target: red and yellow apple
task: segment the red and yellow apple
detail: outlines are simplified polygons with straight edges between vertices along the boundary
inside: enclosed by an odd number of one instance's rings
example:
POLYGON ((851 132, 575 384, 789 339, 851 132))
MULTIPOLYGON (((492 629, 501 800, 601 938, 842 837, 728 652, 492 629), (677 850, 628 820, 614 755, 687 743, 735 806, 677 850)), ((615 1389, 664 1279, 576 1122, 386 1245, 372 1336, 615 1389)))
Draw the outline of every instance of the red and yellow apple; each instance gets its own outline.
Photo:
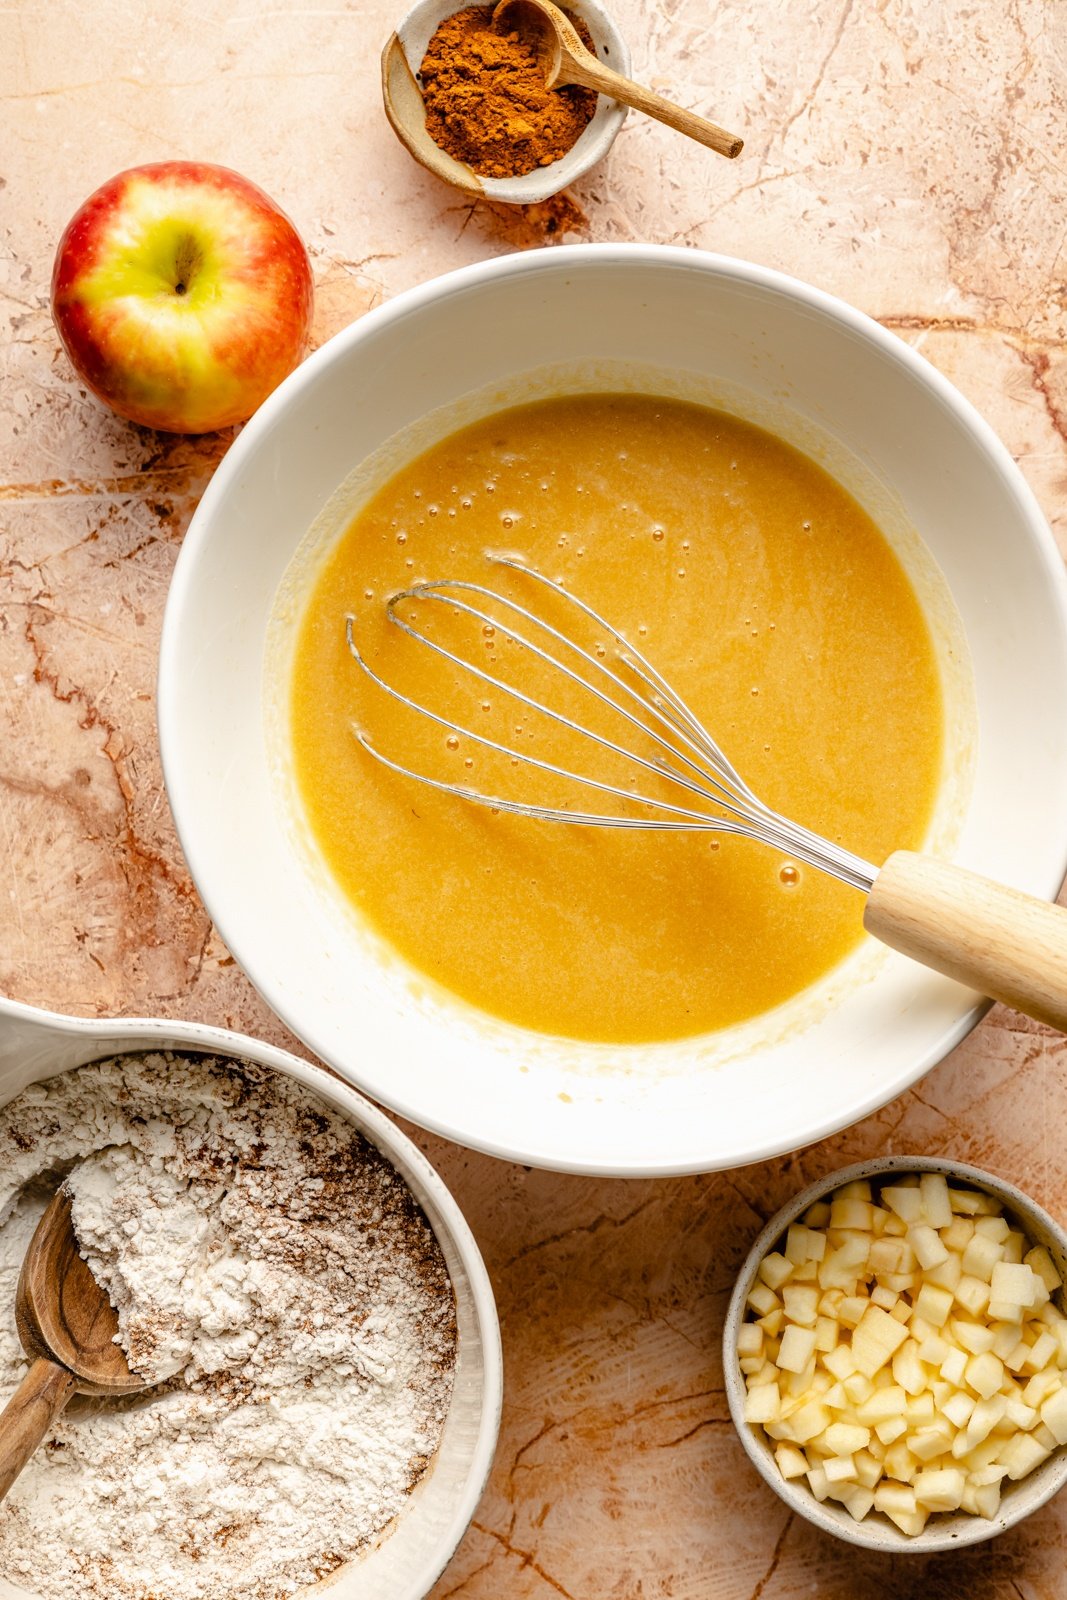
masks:
POLYGON ((312 276, 305 246, 285 213, 258 187, 228 168, 202 163, 170 161, 128 169, 112 178, 87 199, 69 223, 59 243, 52 279, 52 314, 64 348, 87 387, 124 417, 151 428, 183 433, 210 432, 245 420, 300 360, 307 343, 312 309, 312 276))

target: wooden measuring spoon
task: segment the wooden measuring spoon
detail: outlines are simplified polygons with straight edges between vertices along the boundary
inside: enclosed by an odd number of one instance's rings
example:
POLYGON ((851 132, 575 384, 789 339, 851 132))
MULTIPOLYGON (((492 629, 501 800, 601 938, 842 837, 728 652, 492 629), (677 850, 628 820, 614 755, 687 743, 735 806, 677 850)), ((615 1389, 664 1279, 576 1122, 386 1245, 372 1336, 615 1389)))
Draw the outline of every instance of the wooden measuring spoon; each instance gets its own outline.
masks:
POLYGON ((118 1329, 117 1313, 80 1254, 72 1224, 70 1194, 60 1187, 40 1219, 25 1256, 17 1288, 15 1314, 19 1336, 32 1365, 0 1416, 0 1501, 5 1495, 74 1393, 116 1397, 132 1394, 148 1386, 145 1380, 131 1372, 121 1346, 114 1342, 118 1329))
POLYGON ((743 148, 743 140, 704 118, 669 101, 605 66, 587 49, 570 20, 551 0, 500 0, 494 11, 494 21, 519 23, 520 18, 536 35, 548 88, 571 84, 587 87, 623 103, 660 121, 730 159, 736 158, 743 148))

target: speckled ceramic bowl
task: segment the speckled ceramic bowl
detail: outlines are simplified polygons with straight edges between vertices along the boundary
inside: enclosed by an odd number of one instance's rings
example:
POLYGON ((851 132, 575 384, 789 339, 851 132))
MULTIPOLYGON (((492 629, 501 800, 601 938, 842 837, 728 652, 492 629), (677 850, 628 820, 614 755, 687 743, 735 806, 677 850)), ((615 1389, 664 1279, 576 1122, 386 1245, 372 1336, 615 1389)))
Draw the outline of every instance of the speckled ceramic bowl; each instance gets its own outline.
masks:
MULTIPOLYGON (((200 1024, 156 1019, 86 1020, 38 1010, 0 998, 0 1105, 30 1085, 110 1055, 162 1049, 251 1060, 294 1079, 354 1125, 394 1166, 420 1205, 442 1249, 455 1293, 458 1341, 453 1395, 436 1457, 393 1526, 380 1543, 313 1588, 314 1596, 335 1600, 422 1600, 450 1559, 473 1514, 492 1463, 498 1433, 502 1391, 502 1363, 499 1329, 491 1286, 476 1243, 454 1199, 422 1153, 381 1112, 329 1073, 280 1049, 239 1034, 200 1024)), ((33 1592, 0 1578, 0 1600, 38 1600, 33 1592)))
MULTIPOLYGON (((558 160, 524 175, 501 179, 481 176, 443 151, 426 132, 418 75, 429 41, 441 23, 471 0, 416 0, 386 44, 382 58, 383 99, 392 128, 413 157, 439 177, 470 194, 512 204, 529 204, 544 201, 581 177, 606 155, 623 124, 627 107, 601 94, 594 115, 573 146, 558 160)), ((599 61, 626 77, 630 74, 630 51, 609 14, 594 0, 568 0, 567 9, 587 24, 599 61)))
MULTIPOLYGON (((826 1175, 806 1188, 772 1217, 755 1241, 733 1289, 725 1325, 723 1351, 725 1386, 731 1416, 746 1452, 762 1477, 789 1507, 826 1532, 852 1545, 891 1554, 944 1552, 988 1540, 1035 1512, 1067 1483, 1067 1446, 1062 1447, 1028 1476, 1016 1482, 1005 1482, 999 1512, 992 1520, 962 1512, 934 1514, 920 1534, 908 1537, 886 1518, 872 1510, 862 1522, 856 1522, 844 1506, 831 1501, 818 1502, 803 1479, 785 1480, 775 1462, 772 1442, 762 1428, 744 1421, 745 1378, 737 1356, 737 1336, 745 1316, 746 1302, 761 1262, 810 1206, 844 1184, 857 1180, 879 1180, 904 1174, 930 1172, 992 1195, 1031 1241, 1047 1249, 1061 1277, 1067 1278, 1067 1233, 1045 1211, 1013 1185, 995 1175, 959 1162, 919 1156, 894 1156, 857 1164, 826 1175)), ((1062 1288, 1052 1297, 1061 1310, 1066 1310, 1062 1288)))

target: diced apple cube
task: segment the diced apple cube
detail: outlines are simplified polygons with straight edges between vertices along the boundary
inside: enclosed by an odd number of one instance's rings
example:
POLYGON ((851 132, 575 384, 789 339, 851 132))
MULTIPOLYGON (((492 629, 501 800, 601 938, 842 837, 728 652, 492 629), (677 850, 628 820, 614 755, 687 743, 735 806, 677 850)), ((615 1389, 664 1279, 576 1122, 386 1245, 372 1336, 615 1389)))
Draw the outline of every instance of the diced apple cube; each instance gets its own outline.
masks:
POLYGON ((862 1521, 874 1505, 874 1496, 872 1488, 861 1485, 857 1485, 840 1494, 840 1499, 855 1521, 862 1521))
POLYGON ((1002 1360, 1007 1362, 1019 1346, 1021 1336, 1020 1327, 1010 1322, 997 1322, 992 1326, 993 1340, 990 1348, 994 1354, 1002 1360))
POLYGON ((903 1326, 912 1322, 912 1309, 909 1303, 898 1297, 888 1313, 903 1326))
POLYGON ((1057 1340, 1046 1329, 1038 1337, 1027 1353, 1023 1366, 1034 1373, 1049 1366, 1054 1362, 1058 1348, 1057 1340))
POLYGON ((944 1262, 924 1272, 924 1281, 954 1292, 959 1283, 962 1276, 962 1260, 959 1254, 948 1254, 944 1262))
POLYGON ((793 1438, 796 1443, 803 1444, 822 1433, 832 1420, 832 1415, 829 1409, 817 1399, 801 1406, 790 1419, 793 1438))
POLYGON ((905 1222, 910 1225, 920 1222, 923 1214, 922 1195, 918 1184, 908 1184, 902 1182, 883 1187, 879 1200, 905 1222))
POLYGON ((1010 1303, 1024 1309, 1033 1308, 1037 1297, 1037 1285, 1041 1282, 1026 1263, 1012 1264, 1002 1260, 993 1267, 990 1284, 990 1302, 1010 1303))
POLYGON ((989 1520, 993 1519, 997 1514, 1000 1505, 1001 1495, 1000 1483, 998 1482, 974 1488, 973 1493, 974 1512, 989 1520))
POLYGON ((788 1283, 783 1286, 782 1292, 783 1306, 787 1319, 794 1324, 806 1328, 814 1328, 816 1320, 819 1292, 814 1285, 793 1283, 788 1283))
MULTIPOLYGON (((815 1359, 813 1355, 803 1367, 796 1371, 780 1369, 783 1374, 781 1386, 789 1395, 804 1398, 812 1387, 815 1374, 815 1359)), ((810 1340, 814 1337, 812 1330, 796 1330, 800 1332, 807 1332, 810 1340)))
POLYGON ((833 1350, 823 1355, 822 1360, 823 1366, 836 1378, 841 1382, 857 1370, 856 1363, 852 1352, 848 1345, 838 1344, 833 1350))
POLYGON ((822 1466, 829 1484, 836 1484, 844 1481, 855 1482, 855 1468, 852 1456, 832 1456, 823 1461, 822 1466))
POLYGON ((788 1442, 780 1442, 775 1449, 775 1460, 783 1477, 788 1480, 803 1476, 808 1470, 808 1462, 804 1454, 798 1447, 788 1442))
POLYGON ((1023 1399, 1029 1405, 1040 1408, 1046 1398, 1061 1388, 1060 1374, 1049 1369, 1045 1369, 1030 1379, 1023 1391, 1023 1399))
POLYGON ((882 1473, 882 1463, 867 1448, 854 1453, 854 1461, 856 1481, 866 1489, 873 1489, 880 1480, 882 1473))
POLYGON ((847 1296, 842 1300, 838 1309, 838 1320, 843 1326, 853 1328, 858 1325, 870 1302, 865 1295, 847 1296))
POLYGON ((952 1443, 952 1456, 967 1458, 991 1434, 1006 1412, 1007 1398, 999 1393, 977 1401, 965 1430, 952 1443))
POLYGON ((874 1382, 861 1373, 855 1372, 847 1377, 843 1382, 842 1387, 847 1398, 853 1405, 861 1404, 874 1393, 874 1382))
POLYGON ((959 1509, 965 1486, 965 1475, 962 1469, 955 1467, 928 1468, 918 1473, 914 1481, 914 1490, 916 1502, 931 1511, 949 1511, 959 1509))
POLYGON ((999 1461, 1006 1469, 1006 1475, 1014 1481, 1024 1477, 1050 1456, 1051 1450, 1045 1446, 1031 1433, 1018 1433, 1005 1443, 1000 1452, 999 1461))
POLYGON ((803 1220, 808 1227, 814 1230, 824 1230, 829 1223, 830 1211, 830 1205, 825 1201, 817 1201, 810 1207, 803 1220))
POLYGON ((922 1173, 920 1177, 920 1189, 923 1211, 926 1221, 932 1228, 937 1229, 948 1227, 953 1219, 948 1185, 943 1175, 935 1173, 922 1173))
POLYGON ((935 1230, 923 1221, 909 1227, 907 1237, 920 1267, 924 1270, 936 1267, 947 1260, 949 1253, 945 1248, 935 1230))
POLYGON ((981 1279, 962 1273, 954 1291, 956 1301, 972 1319, 980 1317, 988 1305, 990 1296, 989 1284, 981 1279))
POLYGON ((950 1251, 961 1255, 973 1234, 974 1225, 971 1220, 953 1215, 951 1223, 946 1227, 939 1230, 942 1241, 950 1251))
POLYGON ((964 1381, 982 1398, 987 1399, 998 1391, 1004 1378, 1004 1367, 1000 1359, 989 1350, 979 1354, 975 1354, 967 1364, 964 1381))
POLYGON ((818 1352, 825 1354, 832 1352, 837 1346, 839 1337, 839 1325, 835 1319, 825 1316, 817 1316, 815 1326, 815 1347, 818 1352))
POLYGON ((970 1354, 980 1354, 991 1351, 995 1336, 991 1328, 985 1324, 979 1324, 957 1318, 952 1323, 952 1333, 957 1343, 970 1354))
POLYGON ((900 1482, 889 1482, 881 1485, 876 1489, 874 1498, 876 1508, 889 1517, 895 1512, 901 1514, 915 1511, 916 1499, 914 1489, 900 1482))
POLYGON ((957 1387, 963 1382, 967 1360, 967 1353, 958 1346, 952 1346, 941 1365, 940 1371, 944 1379, 957 1387))
POLYGON ((1005 1475, 1005 1468, 995 1463, 985 1466, 971 1469, 968 1473, 968 1480, 976 1488, 994 1484, 999 1484, 1005 1475))
POLYGON ((821 1464, 817 1464, 808 1469, 807 1476, 809 1486, 813 1495, 817 1501, 823 1501, 828 1497, 830 1486, 824 1469, 821 1464))
POLYGON ((835 1456, 852 1455, 855 1451, 867 1448, 870 1440, 870 1431, 867 1427, 843 1422, 834 1422, 825 1432, 825 1446, 835 1456))
POLYGON ((780 1332, 784 1318, 784 1314, 781 1305, 776 1305, 774 1309, 759 1318, 757 1322, 768 1338, 776 1338, 780 1332))
POLYGON ((949 1192, 950 1204, 954 1214, 973 1216, 981 1210, 981 1196, 975 1191, 950 1187, 949 1192))
POLYGON ((870 1295, 870 1302, 888 1311, 892 1311, 899 1300, 899 1295, 894 1291, 881 1284, 876 1284, 870 1295))
POLYGON ((935 1418, 935 1408, 932 1394, 927 1391, 917 1396, 909 1397, 905 1406, 905 1415, 910 1424, 916 1427, 932 1425, 935 1418))
POLYGON ((872 1242, 868 1254, 867 1266, 869 1271, 877 1275, 894 1273, 904 1270, 902 1264, 902 1244, 900 1240, 890 1237, 883 1237, 872 1242))
POLYGON ((975 1233, 999 1242, 1005 1242, 1011 1230, 1010 1225, 1006 1218, 999 1212, 999 1207, 997 1213, 984 1215, 975 1222, 975 1233))
POLYGON ((942 1455, 949 1450, 953 1441, 953 1430, 947 1422, 942 1421, 920 1429, 909 1437, 909 1449, 919 1462, 928 1462, 942 1455))
POLYGON ((918 1468, 918 1463, 908 1447, 908 1439, 900 1438, 887 1449, 883 1465, 887 1476, 901 1483, 911 1483, 918 1468))
POLYGON ((781 1305, 776 1293, 766 1283, 758 1282, 753 1285, 747 1297, 747 1304, 760 1316, 766 1315, 781 1305))
POLYGON ((962 1258, 962 1270, 965 1275, 977 1278, 988 1283, 991 1278, 993 1269, 1002 1259, 1004 1251, 1001 1243, 978 1231, 980 1224, 976 1224, 975 1232, 965 1249, 962 1258))
POLYGON ((1018 1330, 1021 1325, 1025 1315, 1026 1309, 1010 1301, 998 1301, 991 1297, 986 1313, 997 1322, 1013 1322, 1018 1330))
POLYGON ((888 1446, 901 1437, 907 1430, 907 1421, 902 1415, 895 1415, 879 1421, 875 1424, 874 1430, 879 1440, 883 1446, 888 1446))
POLYGON ((856 1199, 871 1202, 873 1198, 873 1193, 870 1181, 865 1179, 854 1179, 839 1187, 831 1198, 840 1197, 846 1199, 856 1199))
POLYGON ((777 1252, 771 1252, 761 1261, 757 1274, 763 1283, 773 1290, 778 1290, 791 1274, 792 1270, 792 1263, 783 1255, 777 1252))
POLYGON ((793 1373, 801 1373, 814 1356, 815 1346, 815 1330, 788 1325, 782 1335, 781 1346, 775 1364, 782 1370, 793 1373))
POLYGON ((957 1429, 964 1428, 972 1415, 976 1402, 974 1397, 961 1390, 956 1390, 942 1406, 942 1413, 952 1424, 957 1429))
POLYGON ((940 1368, 952 1348, 942 1335, 934 1333, 927 1336, 925 1340, 917 1346, 920 1360, 929 1365, 940 1368))
POLYGON ((1007 1398, 1005 1413, 1005 1420, 1011 1423, 1013 1428, 1027 1431, 1032 1428, 1037 1419, 1039 1414, 1035 1408, 1028 1406, 1017 1394, 1007 1398))
POLYGON ((1023 1259, 1023 1253, 1026 1247, 1026 1241, 1023 1234, 1015 1230, 1010 1230, 1004 1240, 1005 1253, 1002 1261, 1013 1264, 1021 1264, 1023 1259))
POLYGON ((869 1306, 852 1335, 852 1353, 858 1369, 870 1378, 890 1361, 894 1353, 908 1337, 906 1329, 889 1314, 875 1306, 869 1306))
POLYGON ((854 1199, 843 1195, 840 1191, 831 1199, 830 1210, 830 1227, 870 1233, 872 1228, 871 1205, 869 1200, 854 1199))
POLYGON ((895 1384, 890 1384, 880 1388, 875 1388, 869 1397, 857 1406, 856 1417, 861 1424, 874 1425, 886 1419, 903 1416, 906 1398, 903 1388, 895 1384))
POLYGON ((1062 1286, 1062 1281, 1047 1249, 1041 1246, 1036 1246, 1024 1255, 1025 1262, 1040 1279, 1050 1294, 1062 1286))
POLYGON ((953 1296, 951 1291, 929 1283, 924 1283, 914 1301, 914 1313, 936 1329, 943 1328, 952 1306, 953 1296))
POLYGON ((763 1349, 764 1331, 756 1323, 745 1323, 739 1328, 737 1340, 737 1351, 739 1356, 746 1356, 759 1355, 763 1349))
POLYGON ((1062 1388, 1044 1400, 1040 1408, 1041 1421, 1049 1430, 1059 1445, 1067 1444, 1067 1389, 1062 1388))
POLYGON ((778 1420, 780 1409, 780 1395, 776 1384, 764 1383, 748 1390, 744 1403, 744 1417, 746 1422, 757 1424, 764 1424, 778 1420))
POLYGON ((787 1260, 795 1266, 805 1263, 810 1259, 820 1260, 825 1252, 826 1241, 825 1234, 813 1230, 800 1223, 794 1223, 788 1228, 785 1247, 783 1252, 787 1260))
POLYGON ((927 1375, 923 1364, 918 1355, 918 1346, 914 1339, 907 1339, 896 1352, 892 1359, 892 1370, 894 1379, 905 1391, 909 1396, 917 1396, 927 1387, 927 1375))

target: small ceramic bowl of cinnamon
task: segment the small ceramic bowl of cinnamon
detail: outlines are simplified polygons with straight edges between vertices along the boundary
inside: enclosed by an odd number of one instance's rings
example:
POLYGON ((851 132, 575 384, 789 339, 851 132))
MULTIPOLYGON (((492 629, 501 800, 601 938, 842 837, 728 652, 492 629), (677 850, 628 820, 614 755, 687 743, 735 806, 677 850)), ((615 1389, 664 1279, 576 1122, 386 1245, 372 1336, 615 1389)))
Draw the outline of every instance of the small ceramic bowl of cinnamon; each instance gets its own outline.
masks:
MULTIPOLYGON (((531 42, 501 18, 494 24, 492 6, 457 5, 454 0, 417 0, 386 44, 382 58, 383 95, 388 119, 404 146, 429 171, 471 195, 514 204, 530 204, 546 200, 578 179, 606 155, 625 118, 625 105, 577 85, 547 90, 531 42)), ((594 0, 576 0, 566 10, 586 45, 605 65, 626 76, 630 70, 629 50, 608 13, 594 0)))

